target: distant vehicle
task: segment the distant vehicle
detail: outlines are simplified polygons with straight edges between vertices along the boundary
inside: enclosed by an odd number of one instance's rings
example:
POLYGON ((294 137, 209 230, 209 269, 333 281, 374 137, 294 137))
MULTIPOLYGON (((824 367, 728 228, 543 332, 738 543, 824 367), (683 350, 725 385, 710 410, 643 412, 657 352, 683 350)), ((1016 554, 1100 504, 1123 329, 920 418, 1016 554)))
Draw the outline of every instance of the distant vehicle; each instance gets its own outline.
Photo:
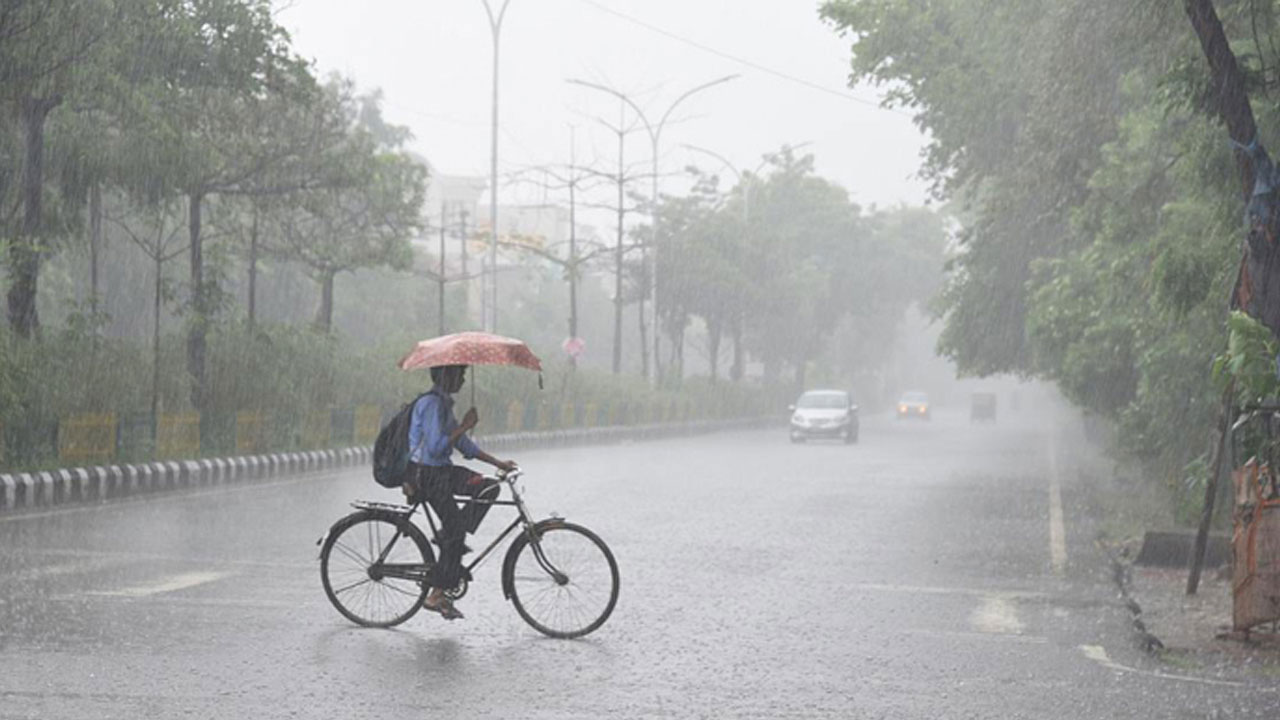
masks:
POLYGON ((984 392, 976 392, 971 395, 971 422, 995 422, 997 414, 997 398, 994 393, 984 392))
POLYGON ((931 419, 930 405, 926 392, 910 391, 902 395, 897 406, 897 416, 899 420, 910 419, 922 419, 927 421, 931 419))
POLYGON ((793 443, 803 442, 810 438, 824 438, 839 439, 848 444, 856 443, 859 435, 858 407, 848 392, 841 390, 811 390, 802 394, 793 406, 789 408, 792 412, 790 423, 790 438, 793 443))

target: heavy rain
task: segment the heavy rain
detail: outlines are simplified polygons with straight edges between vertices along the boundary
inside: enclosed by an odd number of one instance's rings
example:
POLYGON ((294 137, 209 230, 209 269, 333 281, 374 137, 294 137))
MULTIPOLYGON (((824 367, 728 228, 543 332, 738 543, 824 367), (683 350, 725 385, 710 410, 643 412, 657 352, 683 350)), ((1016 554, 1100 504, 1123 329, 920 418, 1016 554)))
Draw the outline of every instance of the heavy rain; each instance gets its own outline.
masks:
POLYGON ((195 718, 1275 718, 1280 715, 1280 395, 1280 171, 1280 3, 1276 0, 812 0, 378 0, 0 0, 0 669, 0 719, 195 718))

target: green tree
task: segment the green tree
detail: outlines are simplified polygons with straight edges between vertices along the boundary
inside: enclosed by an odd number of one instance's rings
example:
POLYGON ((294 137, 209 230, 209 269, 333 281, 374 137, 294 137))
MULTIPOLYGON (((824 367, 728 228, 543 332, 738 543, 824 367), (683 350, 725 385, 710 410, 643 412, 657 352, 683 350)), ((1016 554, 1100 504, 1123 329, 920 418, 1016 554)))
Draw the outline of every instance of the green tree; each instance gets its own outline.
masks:
POLYGON ((329 156, 330 174, 320 186, 293 194, 294 209, 279 212, 276 252, 285 259, 303 263, 321 290, 314 326, 326 334, 332 329, 334 281, 338 274, 383 265, 406 270, 411 264, 410 237, 421 228, 420 213, 425 193, 426 168, 399 147, 408 134, 380 132, 387 128, 376 108, 377 96, 368 96, 359 103, 346 102, 349 120, 346 140, 329 156))

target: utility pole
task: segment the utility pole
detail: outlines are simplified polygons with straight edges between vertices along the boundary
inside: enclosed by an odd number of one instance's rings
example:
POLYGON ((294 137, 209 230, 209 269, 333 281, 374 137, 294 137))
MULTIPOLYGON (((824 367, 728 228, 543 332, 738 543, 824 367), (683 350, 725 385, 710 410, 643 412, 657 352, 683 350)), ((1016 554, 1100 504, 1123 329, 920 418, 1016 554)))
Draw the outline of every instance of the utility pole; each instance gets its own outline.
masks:
POLYGON ((438 294, 438 335, 444 336, 446 330, 445 313, 446 255, 447 204, 442 200, 440 211, 439 243, 438 294))
MULTIPOLYGON (((676 108, 685 100, 696 93, 735 79, 740 76, 733 74, 716 79, 691 88, 676 98, 666 109, 656 124, 649 121, 642 108, 624 93, 604 85, 577 79, 569 79, 568 82, 605 92, 619 98, 634 110, 645 127, 651 142, 651 162, 652 166, 651 189, 651 247, 645 255, 645 264, 648 270, 649 289, 652 296, 652 358, 654 371, 652 378, 655 385, 661 382, 660 353, 659 302, 657 278, 656 245, 660 221, 658 213, 659 193, 659 157, 661 133, 676 108)), ((648 348, 641 350, 648 358, 648 348)), ((642 311, 641 327, 645 326, 642 311)))
MULTIPOLYGON (((570 311, 568 323, 568 338, 571 343, 578 337, 577 298, 578 270, 578 261, 576 237, 576 186, 578 181, 576 163, 576 129, 571 126, 570 131, 571 138, 570 147, 569 188, 569 258, 571 263, 568 268, 569 274, 570 311)), ((577 356, 570 354, 570 366, 576 368, 577 364, 577 356)))
POLYGON ((488 289, 490 296, 490 304, 489 316, 484 322, 490 332, 497 332, 498 304, 497 276, 498 218, 497 200, 498 178, 499 79, 500 41, 501 28, 510 0, 502 0, 502 4, 495 16, 489 0, 482 0, 487 14, 491 31, 492 45, 492 102, 490 182, 490 242, 488 282, 488 289))
POLYGON ((469 293, 470 286, 468 265, 467 226, 468 213, 464 208, 460 213, 459 223, 460 233, 460 260, 462 291, 462 316, 464 325, 464 329, 470 326, 469 293))

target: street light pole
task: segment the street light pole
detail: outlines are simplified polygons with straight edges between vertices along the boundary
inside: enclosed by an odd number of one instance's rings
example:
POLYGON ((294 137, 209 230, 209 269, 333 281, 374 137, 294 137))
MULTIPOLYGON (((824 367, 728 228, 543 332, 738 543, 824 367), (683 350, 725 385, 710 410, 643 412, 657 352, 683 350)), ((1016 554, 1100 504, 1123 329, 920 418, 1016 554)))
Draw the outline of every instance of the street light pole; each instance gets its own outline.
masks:
MULTIPOLYGON (((624 93, 604 85, 578 79, 569 79, 568 82, 608 93, 622 100, 636 112, 650 137, 652 170, 651 187, 651 248, 643 262, 649 268, 649 282, 652 299, 652 321, 651 326, 653 333, 652 354, 653 380, 656 385, 661 380, 659 315, 656 247, 659 225, 658 205, 659 197, 659 157, 661 133, 676 108, 685 100, 696 93, 737 78, 737 73, 716 79, 691 88, 679 96, 670 104, 656 124, 652 123, 639 105, 624 93)), ((643 353, 649 353, 648 348, 642 348, 643 353)))
POLYGON ((501 28, 510 0, 502 0, 502 4, 495 16, 489 0, 482 0, 487 14, 491 31, 493 52, 492 63, 492 106, 491 129, 490 226, 489 273, 485 276, 488 281, 488 288, 482 287, 482 294, 487 288, 490 296, 490 306, 488 317, 483 318, 483 323, 492 333, 497 331, 498 302, 497 281, 498 212, 497 207, 497 188, 499 108, 499 56, 501 28))
POLYGON ((744 230, 748 230, 747 225, 749 219, 750 197, 751 186, 745 182, 748 177, 758 176, 760 170, 767 164, 771 163, 782 153, 797 150, 812 145, 812 141, 807 141, 796 145, 784 145, 782 150, 765 155, 762 161, 751 171, 740 170, 721 154, 706 148, 689 144, 682 144, 686 149, 702 153, 720 161, 725 167, 733 173, 742 189, 743 195, 743 205, 742 220, 744 224, 744 230))

